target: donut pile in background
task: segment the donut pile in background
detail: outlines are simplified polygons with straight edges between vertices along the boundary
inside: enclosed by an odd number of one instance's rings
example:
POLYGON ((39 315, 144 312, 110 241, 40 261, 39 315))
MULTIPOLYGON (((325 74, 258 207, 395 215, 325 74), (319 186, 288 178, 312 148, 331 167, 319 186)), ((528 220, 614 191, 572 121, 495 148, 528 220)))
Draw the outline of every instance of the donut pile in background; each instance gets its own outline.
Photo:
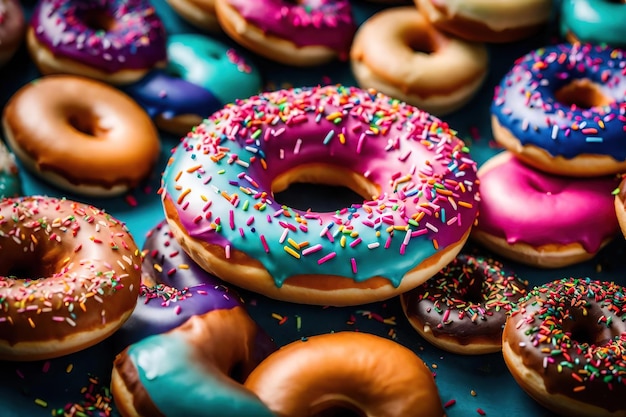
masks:
POLYGON ((626 390, 624 257, 626 228, 626 83, 626 3, 605 0, 488 2, 477 0, 354 1, 142 0, 0 0, 0 69, 8 81, 2 87, 2 129, 0 147, 0 414, 11 416, 170 416, 187 415, 278 416, 367 415, 372 417, 486 415, 626 416, 621 399, 626 390))

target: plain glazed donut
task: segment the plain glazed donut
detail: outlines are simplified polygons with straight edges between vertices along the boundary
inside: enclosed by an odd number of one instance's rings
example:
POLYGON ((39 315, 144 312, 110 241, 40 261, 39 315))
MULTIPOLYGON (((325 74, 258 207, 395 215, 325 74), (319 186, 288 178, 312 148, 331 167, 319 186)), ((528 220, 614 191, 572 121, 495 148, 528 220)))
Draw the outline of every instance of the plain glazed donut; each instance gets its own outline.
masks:
POLYGON ((542 29, 550 19, 552 8, 552 0, 512 0, 504 1, 482 0, 414 0, 417 7, 427 18, 434 25, 441 30, 471 41, 497 43, 513 42, 528 37, 542 29))
POLYGON ((259 0, 252 2, 245 0, 215 0, 215 4, 218 20, 225 33, 242 46, 260 55, 280 63, 295 66, 310 66, 322 64, 334 59, 347 60, 356 27, 349 0, 304 0, 295 2, 287 0, 259 0))
POLYGON ((587 42, 597 44, 607 44, 616 47, 626 47, 626 2, 614 0, 563 0, 561 4, 560 27, 561 35, 570 42, 587 42))
POLYGON ((171 133, 183 136, 206 117, 238 98, 249 96, 260 92, 262 84, 261 75, 256 67, 233 48, 205 36, 193 34, 175 34, 167 38, 168 63, 166 69, 153 71, 136 83, 127 86, 123 89, 153 117, 158 128, 171 133))
POLYGON ((22 187, 17 165, 16 165, 14 156, 7 148, 4 143, 0 142, 0 198, 11 197, 16 197, 22 194, 22 187))
POLYGON ((328 86, 270 92, 239 101, 214 114, 185 137, 174 151, 163 175, 161 191, 166 217, 177 240, 198 264, 225 281, 276 299, 309 304, 334 305, 355 305, 389 298, 421 284, 454 258, 464 243, 477 214, 477 195, 476 166, 463 143, 444 122, 414 107, 372 91, 366 92, 355 87, 328 86), (275 202, 272 193, 284 190, 295 181, 347 186, 367 200, 330 212, 301 211, 275 202))
POLYGON ((20 4, 18 0, 0 0, 0 67, 4 65, 11 59, 22 43, 26 28, 25 18, 20 4))
POLYGON ((197 266, 180 247, 174 238, 166 222, 162 221, 149 232, 143 247, 142 280, 137 306, 130 317, 114 335, 119 352, 129 345, 152 335, 163 333, 178 327, 193 316, 201 315, 215 309, 228 309, 238 306, 242 306, 243 302, 237 293, 222 282, 197 266))
POLYGON ((526 293, 527 282, 523 281, 497 261, 479 256, 461 254, 436 275, 418 287, 400 296, 402 308, 409 322, 416 331, 430 343, 442 349, 459 354, 482 354, 501 351, 502 342, 502 332, 508 313, 519 299, 526 293))
POLYGON ((112 375, 111 388, 116 405, 122 416, 200 416, 213 415, 239 417, 274 417, 256 395, 241 385, 248 375, 275 347, 267 335, 258 327, 240 305, 229 309, 215 309, 205 314, 192 317, 180 326, 169 332, 149 337, 131 345, 115 358, 112 375))
POLYGON ((124 225, 100 209, 68 200, 33 196, 20 199, 5 199, 0 202, 0 236, 2 251, 0 259, 0 360, 35 360, 55 357, 71 353, 95 344, 111 335, 130 315, 136 305, 140 282, 141 254, 124 225))
POLYGON ((184 19, 198 28, 214 32, 219 32, 221 28, 217 19, 215 8, 215 0, 166 0, 170 7, 184 19))
POLYGON ((339 332, 308 337, 284 346, 261 362, 246 379, 244 386, 254 392, 277 416, 286 417, 341 415, 341 411, 369 417, 440 417, 445 416, 432 373, 423 361, 411 351, 398 343, 372 334, 353 332, 339 332))
POLYGON ((414 7, 390 8, 377 13, 360 26, 354 39, 350 54, 353 74, 361 88, 373 88, 387 95, 399 99, 431 113, 441 115, 449 113, 461 107, 471 99, 486 77, 488 70, 488 60, 487 49, 483 44, 473 43, 450 37, 436 30, 414 7))
POLYGON ((626 369, 626 362, 624 354, 626 342, 626 325, 624 321, 626 309, 626 288, 613 283, 594 281, 587 278, 566 278, 545 284, 530 291, 510 314, 503 332, 503 353, 505 362, 514 378, 526 392, 545 407, 561 415, 585 417, 613 417, 626 415, 624 373, 626 369))
POLYGON ((479 204, 480 218, 477 224, 472 230, 472 238, 496 253, 519 262, 543 268, 558 268, 590 259, 620 232, 615 213, 613 192, 620 182, 615 176, 591 178, 580 178, 562 177, 540 172, 525 164, 508 152, 504 152, 490 159, 480 167, 478 175, 480 181, 481 199, 479 204))
POLYGON ((527 163, 543 171, 566 176, 596 176, 626 171, 626 148, 623 144, 626 121, 626 56, 623 50, 587 44, 560 44, 536 50, 518 59, 496 89, 491 108, 494 139, 527 163))
POLYGON ((59 73, 81 75, 115 84, 124 84, 138 80, 154 67, 164 65, 166 60, 165 31, 163 24, 148 0, 40 0, 33 13, 27 36, 28 49, 34 62, 44 75, 59 73))
POLYGON ((91 79, 76 76, 54 75, 41 78, 24 86, 9 99, 3 111, 3 122, 7 143, 26 168, 38 175, 44 180, 64 189, 79 194, 99 196, 109 196, 121 194, 136 186, 149 175, 159 155, 160 145, 158 134, 149 116, 127 95, 108 85, 91 79))

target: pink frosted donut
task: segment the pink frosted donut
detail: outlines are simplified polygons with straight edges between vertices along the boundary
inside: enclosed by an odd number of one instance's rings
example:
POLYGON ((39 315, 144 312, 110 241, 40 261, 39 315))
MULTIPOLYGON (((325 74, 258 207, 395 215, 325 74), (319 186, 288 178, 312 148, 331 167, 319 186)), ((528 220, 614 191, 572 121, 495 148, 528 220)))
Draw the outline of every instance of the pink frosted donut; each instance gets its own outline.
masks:
POLYGON ((614 206, 613 192, 619 184, 619 179, 611 176, 578 179, 543 173, 524 164, 508 152, 504 152, 487 161, 479 170, 481 196, 479 221, 472 231, 472 237, 499 254, 534 266, 556 268, 590 259, 619 232, 614 206))
POLYGON ((216 15, 220 25, 226 34, 243 46, 265 57, 287 65, 308 66, 320 64, 336 58, 348 60, 351 43, 357 27, 353 17, 349 0, 305 0, 296 2, 285 0, 259 0, 255 1, 239 0, 215 0, 216 15))
POLYGON ((155 66, 163 65, 166 60, 165 30, 162 22, 148 0, 41 0, 34 10, 27 38, 30 53, 36 65, 43 74, 68 73, 85 76, 116 84, 130 83, 139 79, 155 66))
POLYGON ((16 52, 22 41, 25 31, 25 20, 21 6, 17 0, 0 0, 0 66, 6 64, 16 52))
POLYGON ((310 304, 335 305, 353 305, 391 297, 421 284, 454 258, 464 243, 477 214, 476 166, 463 143, 445 123, 428 113, 379 93, 344 86, 327 86, 269 92, 240 101, 217 112, 187 135, 173 153, 164 173, 162 194, 166 217, 177 240, 198 264, 226 281, 273 298, 310 304), (274 201, 273 195, 297 181, 347 186, 363 197, 364 202, 330 212, 302 211, 274 201))

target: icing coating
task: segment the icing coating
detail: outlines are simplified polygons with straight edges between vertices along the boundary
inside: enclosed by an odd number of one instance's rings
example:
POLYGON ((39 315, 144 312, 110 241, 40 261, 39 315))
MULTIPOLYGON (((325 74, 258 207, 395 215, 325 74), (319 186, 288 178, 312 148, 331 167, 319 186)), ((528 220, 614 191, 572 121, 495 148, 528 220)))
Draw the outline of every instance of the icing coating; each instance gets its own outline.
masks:
POLYGON ((605 43, 613 46, 622 47, 626 46, 626 3, 608 0, 562 0, 561 6, 560 25, 561 35, 565 37, 570 33, 574 35, 576 39, 582 42, 599 43, 605 43))
POLYGON ((275 348, 266 335, 260 331, 241 307, 236 307, 230 310, 215 310, 200 316, 193 317, 175 330, 146 338, 128 347, 115 361, 114 381, 117 377, 126 378, 124 382, 136 381, 140 384, 149 401, 141 395, 144 404, 134 403, 138 410, 147 403, 166 416, 204 416, 208 413, 223 416, 273 416, 266 406, 253 394, 241 385, 249 373, 275 348))
POLYGON ((15 197, 22 194, 22 190, 21 181, 19 177, 18 168, 15 162, 15 157, 1 141, 0 143, 0 198, 9 197, 15 197))
POLYGON ((503 237, 510 243, 523 242, 536 247, 551 244, 567 245, 573 243, 580 243, 588 253, 595 253, 604 241, 612 237, 619 229, 615 213, 613 191, 619 184, 619 178, 612 176, 580 179, 557 176, 540 172, 526 165, 508 153, 497 157, 508 158, 496 167, 479 172, 481 194, 480 211, 480 218, 476 228, 499 237, 503 237))
POLYGON ((155 70, 137 82, 124 88, 127 93, 142 105, 151 116, 161 115, 166 118, 187 114, 196 114, 204 118, 239 97, 247 97, 258 92, 261 88, 261 77, 257 68, 236 51, 226 45, 205 36, 194 34, 176 34, 168 36, 167 47, 168 64, 165 70, 155 70))
POLYGON ((323 45, 336 51, 341 59, 347 60, 353 36, 357 27, 353 17, 349 1, 343 0, 306 0, 295 2, 284 0, 261 0, 254 2, 243 0, 226 0, 245 20, 258 27, 264 32, 290 41, 299 46, 323 45))
POLYGON ((544 149, 553 156, 560 155, 566 158, 573 158, 581 154, 593 154, 608 155, 619 161, 626 160, 626 149, 623 145, 623 137, 626 131, 626 60, 623 50, 587 44, 560 44, 536 50, 520 58, 496 88, 491 110, 493 115, 503 127, 509 130, 524 145, 534 145, 544 149), (560 102, 554 95, 561 88, 582 80, 590 80, 610 102, 604 105, 587 108, 560 102))
POLYGON ((626 386, 623 381, 626 368, 624 352, 626 348, 626 324, 623 317, 626 310, 625 288, 614 283, 594 281, 588 278, 564 278, 533 289, 519 303, 517 307, 511 314, 504 331, 505 341, 515 355, 520 355, 522 364, 541 377, 549 394, 561 394, 573 400, 591 404, 619 415, 626 411, 623 399, 626 394, 626 386))
POLYGON ((148 0, 85 0, 77 2, 69 0, 40 0, 33 12, 31 23, 37 40, 51 50, 54 55, 65 57, 109 73, 113 73, 125 69, 140 69, 149 68, 166 59, 165 30, 162 22, 148 0))
POLYGON ((397 288, 405 273, 441 249, 460 240, 473 224, 477 210, 476 166, 463 143, 443 121, 414 107, 382 95, 352 87, 328 86, 271 92, 240 101, 217 112, 187 135, 175 150, 163 174, 163 199, 169 198, 175 205, 182 226, 190 236, 223 247, 226 253, 232 248, 246 253, 263 264, 279 288, 289 276, 301 274, 332 274, 350 277, 358 282, 374 276, 386 277, 397 288), (366 178, 378 187, 380 194, 372 199, 332 212, 301 211, 279 204, 271 196, 272 183, 281 173, 319 162, 340 166, 366 178))
POLYGON ((479 256, 461 254, 433 277, 418 287, 401 295, 407 316, 414 317, 430 329, 434 336, 447 335, 462 345, 471 344, 475 338, 491 338, 500 343, 502 332, 508 313, 526 292, 527 283, 521 280, 512 272, 504 267, 500 262, 479 256))
POLYGON ((2 65, 11 58, 20 45, 24 36, 26 24, 23 12, 19 1, 15 0, 0 0, 0 65, 2 65))
POLYGON ((120 345, 120 350, 133 343, 151 335, 163 333, 177 327, 194 315, 200 315, 216 309, 228 309, 244 305, 238 294, 226 286, 222 282, 199 267, 180 247, 172 235, 167 223, 163 221, 150 231, 143 247, 144 256, 142 265, 143 279, 137 304, 131 316, 116 333, 115 337, 120 345))

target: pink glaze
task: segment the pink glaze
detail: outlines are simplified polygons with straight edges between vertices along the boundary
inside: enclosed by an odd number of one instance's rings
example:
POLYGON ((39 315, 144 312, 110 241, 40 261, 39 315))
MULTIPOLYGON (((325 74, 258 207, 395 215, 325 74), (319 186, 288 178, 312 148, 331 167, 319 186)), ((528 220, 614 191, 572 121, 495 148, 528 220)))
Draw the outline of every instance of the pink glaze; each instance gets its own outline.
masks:
POLYGON ((228 0, 229 4, 238 11, 246 21, 258 27, 264 32, 293 42, 298 46, 305 46, 322 45, 337 51, 341 59, 347 59, 354 34, 357 28, 351 10, 350 3, 346 0, 305 0, 296 2, 287 0, 228 0))
POLYGON ((479 171, 481 201, 479 206, 480 216, 476 228, 497 237, 503 237, 511 244, 522 242, 535 247, 550 244, 563 244, 580 243, 588 253, 594 253, 599 249, 603 241, 615 235, 619 230, 614 208, 614 197, 612 193, 620 183, 617 177, 603 177, 582 179, 561 177, 540 172, 524 164, 507 152, 486 163, 479 171))

